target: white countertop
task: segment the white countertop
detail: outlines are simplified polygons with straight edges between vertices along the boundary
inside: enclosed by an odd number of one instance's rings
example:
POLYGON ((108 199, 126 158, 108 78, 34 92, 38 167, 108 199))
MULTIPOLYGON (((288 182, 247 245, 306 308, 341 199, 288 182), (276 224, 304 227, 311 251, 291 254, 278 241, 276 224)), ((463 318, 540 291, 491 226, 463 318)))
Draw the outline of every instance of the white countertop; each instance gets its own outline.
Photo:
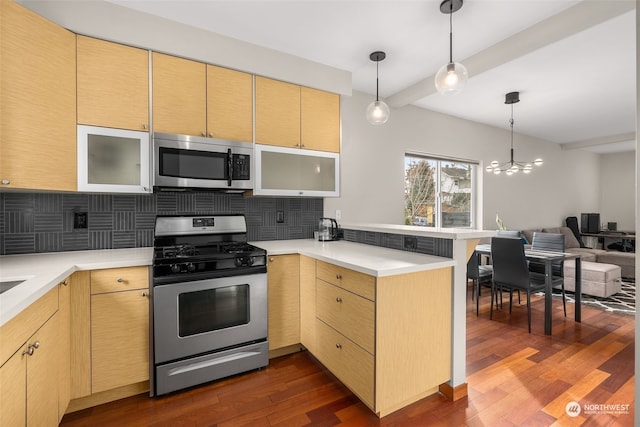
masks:
POLYGON ((407 225, 387 224, 341 224, 341 228, 345 229, 376 232, 408 235, 440 238, 445 239, 459 240, 478 239, 486 237, 492 237, 496 235, 496 231, 488 230, 478 230, 463 228, 441 228, 407 225))
POLYGON ((153 254, 153 248, 134 248, 130 249, 95 250, 14 255, 0 256, 0 281, 25 280, 25 281, 0 295, 0 327, 8 321, 76 271, 151 265, 153 254))
MULTIPOLYGON (((0 281, 26 280, 0 295, 0 327, 76 271, 151 265, 153 256, 153 248, 76 251, 0 256, 0 281)), ((321 242, 311 239, 297 239, 295 240, 261 241, 251 243, 266 250, 269 255, 300 254, 331 263, 377 277, 388 276, 453 266, 456 263, 452 259, 343 241, 321 242)))
POLYGON ((285 240, 250 242, 254 245, 265 249, 269 255, 293 254, 297 253, 377 277, 388 276, 453 266, 455 263, 453 259, 398 250, 344 241, 333 241, 321 242, 311 239, 303 239, 299 240, 285 240))

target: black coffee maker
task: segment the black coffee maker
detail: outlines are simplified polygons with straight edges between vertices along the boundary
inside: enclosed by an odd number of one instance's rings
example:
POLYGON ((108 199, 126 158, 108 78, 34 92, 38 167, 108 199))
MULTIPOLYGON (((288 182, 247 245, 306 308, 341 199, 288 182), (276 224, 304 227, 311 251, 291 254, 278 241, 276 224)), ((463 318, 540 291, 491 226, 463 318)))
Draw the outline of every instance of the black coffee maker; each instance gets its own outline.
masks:
POLYGON ((319 222, 318 241, 332 241, 339 240, 342 234, 339 228, 336 220, 332 218, 321 218, 319 222))

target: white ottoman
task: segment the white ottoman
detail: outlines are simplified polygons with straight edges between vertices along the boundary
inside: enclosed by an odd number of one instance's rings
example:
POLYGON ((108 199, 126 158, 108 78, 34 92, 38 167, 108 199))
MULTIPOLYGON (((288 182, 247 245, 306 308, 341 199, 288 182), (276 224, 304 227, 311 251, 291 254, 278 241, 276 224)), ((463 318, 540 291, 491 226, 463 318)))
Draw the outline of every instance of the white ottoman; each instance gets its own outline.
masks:
MULTIPOLYGON (((621 267, 611 264, 582 261, 582 293, 589 295, 601 297, 607 297, 621 291, 621 267)), ((564 262, 564 276, 565 290, 571 291, 575 291, 575 263, 572 259, 564 262)))

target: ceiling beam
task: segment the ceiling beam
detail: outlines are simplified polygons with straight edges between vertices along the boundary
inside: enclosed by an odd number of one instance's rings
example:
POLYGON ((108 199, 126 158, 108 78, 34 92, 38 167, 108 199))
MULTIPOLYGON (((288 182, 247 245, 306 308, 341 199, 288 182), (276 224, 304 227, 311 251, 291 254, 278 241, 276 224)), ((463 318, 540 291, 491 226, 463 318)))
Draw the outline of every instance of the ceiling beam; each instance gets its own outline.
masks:
POLYGON ((623 142, 635 141, 636 137, 636 132, 630 132, 622 134, 613 135, 585 140, 561 144, 561 151, 574 150, 581 149, 590 147, 599 146, 623 142))
MULTIPOLYGON (((585 0, 498 43, 462 61, 468 71, 470 78, 577 33, 627 12, 635 9, 635 1, 597 1, 585 0)), ((390 96, 385 99, 389 106, 397 108, 411 104, 436 92, 434 80, 434 74, 390 96)))

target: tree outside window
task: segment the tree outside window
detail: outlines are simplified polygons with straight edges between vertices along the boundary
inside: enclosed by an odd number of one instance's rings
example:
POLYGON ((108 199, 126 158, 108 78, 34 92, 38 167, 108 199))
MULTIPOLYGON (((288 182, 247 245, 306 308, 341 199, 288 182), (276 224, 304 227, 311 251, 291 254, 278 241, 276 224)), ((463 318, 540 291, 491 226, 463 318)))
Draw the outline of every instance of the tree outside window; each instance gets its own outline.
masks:
POLYGON ((456 227, 467 228, 472 226, 473 196, 474 181, 473 177, 475 165, 470 163, 437 159, 407 154, 405 158, 405 224, 436 227, 456 227))

